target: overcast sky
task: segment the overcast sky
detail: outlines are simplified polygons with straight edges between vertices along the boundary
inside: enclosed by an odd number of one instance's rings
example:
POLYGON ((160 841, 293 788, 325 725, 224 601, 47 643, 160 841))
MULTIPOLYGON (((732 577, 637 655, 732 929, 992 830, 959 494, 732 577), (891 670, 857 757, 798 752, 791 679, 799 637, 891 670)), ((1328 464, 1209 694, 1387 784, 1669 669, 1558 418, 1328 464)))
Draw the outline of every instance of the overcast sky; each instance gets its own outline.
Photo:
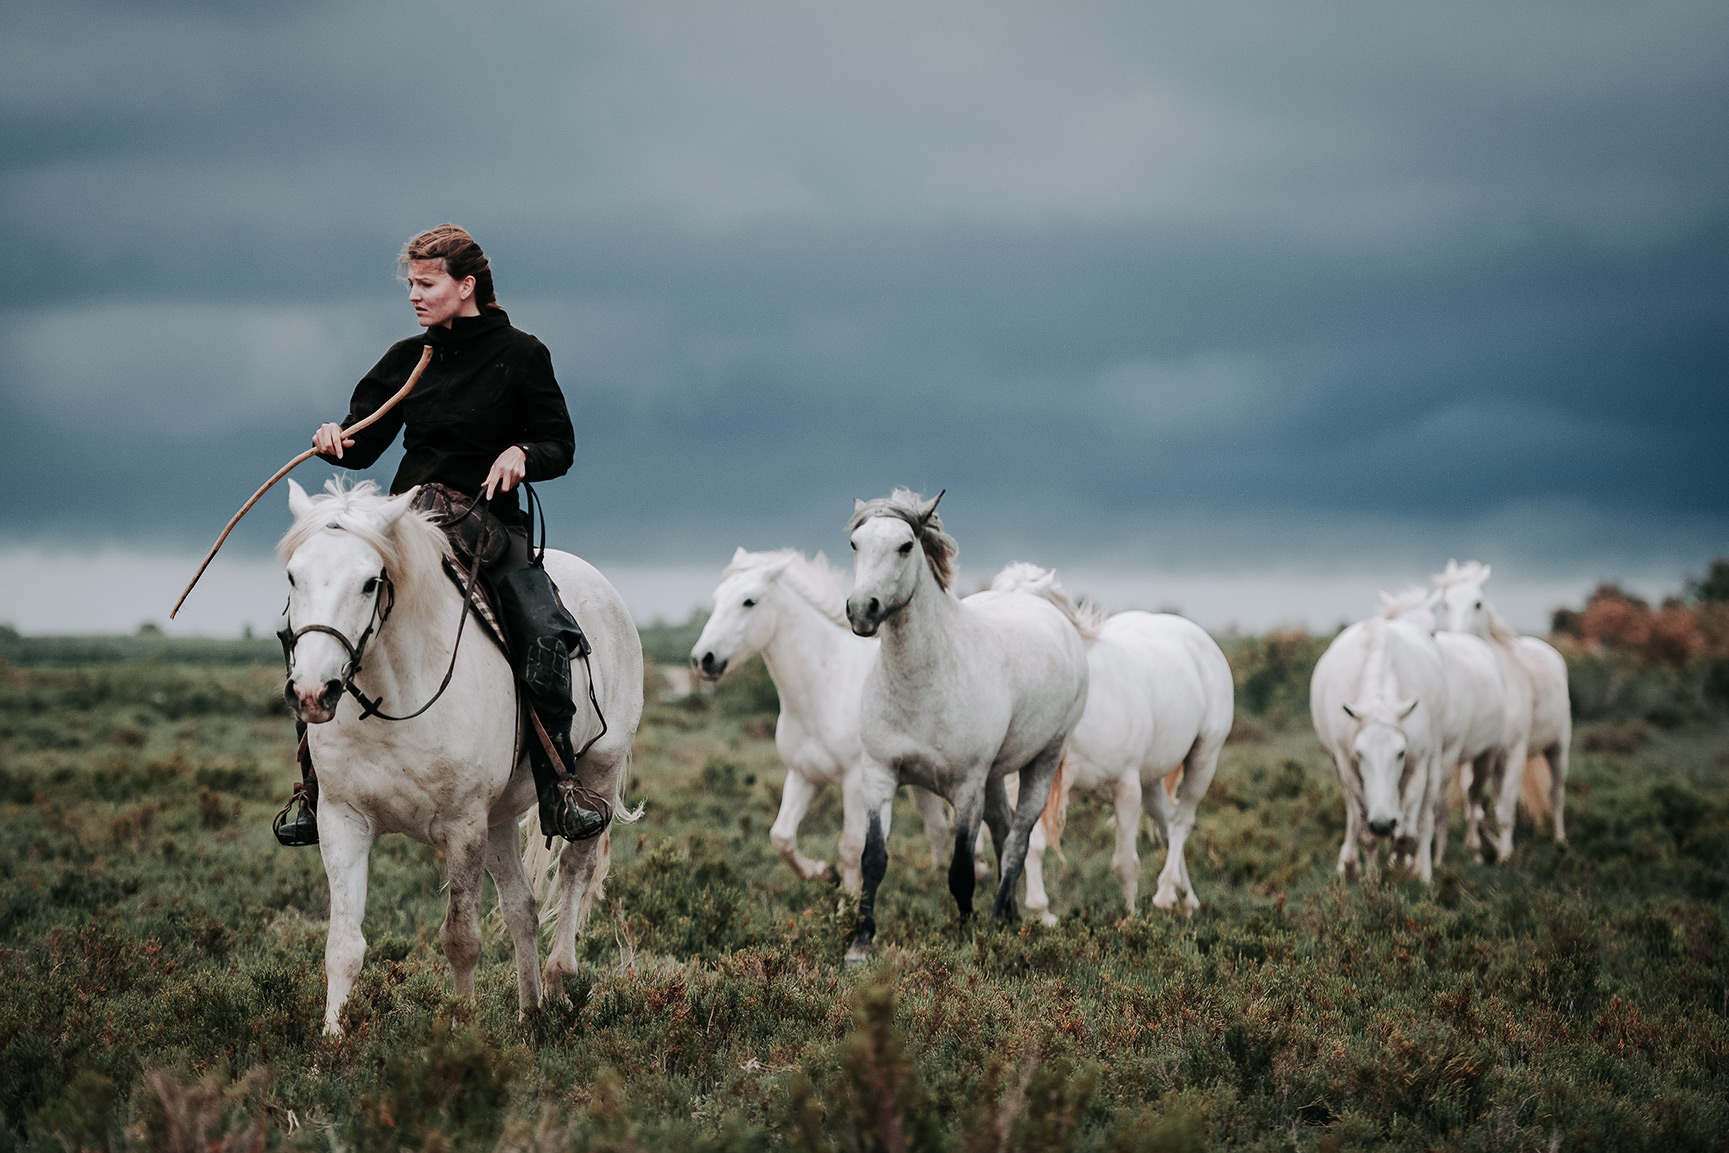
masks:
MULTIPOLYGON (((577 467, 543 489, 560 543, 622 570, 718 569, 735 545, 844 549, 850 500, 902 484, 937 491, 970 572, 1016 558, 1202 590, 1251 579, 1313 589, 1340 575, 1420 578, 1453 556, 1489 559, 1507 589, 1581 587, 1602 576, 1676 585, 1729 545, 1729 132, 1729 5, 1702 3, 770 3, 224 3, 0 3, 0 190, 9 229, 0 250, 0 485, 0 620, 48 621, 23 601, 61 582, 43 557, 196 558, 236 505, 329 418, 388 344, 415 331, 393 263, 404 238, 446 218, 470 228, 488 250, 512 320, 548 343, 578 426, 577 467)), ((235 564, 261 563, 287 516, 274 495, 234 538, 235 564)))

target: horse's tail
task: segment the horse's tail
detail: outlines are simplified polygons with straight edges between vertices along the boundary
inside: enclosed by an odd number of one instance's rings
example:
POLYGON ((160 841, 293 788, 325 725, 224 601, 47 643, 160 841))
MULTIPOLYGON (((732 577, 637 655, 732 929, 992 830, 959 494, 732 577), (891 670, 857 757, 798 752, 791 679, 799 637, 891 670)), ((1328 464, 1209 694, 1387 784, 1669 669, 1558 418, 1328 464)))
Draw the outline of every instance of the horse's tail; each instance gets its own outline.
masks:
POLYGON ((1040 820, 1045 832, 1048 848, 1055 850, 1060 860, 1067 861, 1061 846, 1061 838, 1066 822, 1065 780, 1067 764, 1067 754, 1065 753, 1055 772, 1040 820))
POLYGON ((1521 783, 1521 800, 1534 822, 1540 825, 1552 823, 1553 813, 1551 802, 1552 770, 1545 755, 1536 755, 1527 761, 1521 783))
POLYGON ((993 578, 990 587, 992 591, 1027 593, 1048 600, 1068 618, 1086 643, 1092 644, 1109 615, 1089 603, 1076 604, 1065 591, 1053 571, 1025 562, 1015 562, 1008 565, 993 578))
POLYGON ((621 823, 634 823, 640 820, 644 814, 646 802, 640 802, 635 809, 626 809, 623 796, 628 780, 632 754, 632 748, 626 747, 614 794, 611 800, 614 821, 621 823))
MULTIPOLYGON (((542 933, 550 932, 556 920, 554 899, 558 882, 558 865, 566 841, 554 837, 550 845, 541 833, 537 808, 531 808, 518 822, 526 841, 522 861, 541 915, 542 933)), ((623 794, 628 777, 631 752, 627 749, 610 804, 614 823, 634 823, 643 817, 645 802, 632 809, 625 808, 623 794)), ((579 925, 586 916, 588 909, 601 895, 602 872, 584 893, 583 907, 577 911, 579 925)), ((610 837, 610 827, 601 834, 602 838, 610 837)))

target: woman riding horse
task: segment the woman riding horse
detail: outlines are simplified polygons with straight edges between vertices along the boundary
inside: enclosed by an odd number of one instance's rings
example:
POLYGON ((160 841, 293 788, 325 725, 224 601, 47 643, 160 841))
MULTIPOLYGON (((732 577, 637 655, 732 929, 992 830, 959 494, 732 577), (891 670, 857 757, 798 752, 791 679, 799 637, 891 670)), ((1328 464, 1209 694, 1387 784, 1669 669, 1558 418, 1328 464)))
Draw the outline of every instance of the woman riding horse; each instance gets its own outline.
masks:
MULTIPOLYGON (((513 327, 495 297, 489 261, 467 231, 446 223, 412 238, 398 256, 423 335, 395 343, 356 387, 344 422, 322 424, 312 440, 322 460, 363 470, 374 463, 403 429, 405 454, 390 488, 393 495, 420 486, 416 505, 439 511, 465 562, 478 565, 502 608, 516 672, 566 771, 573 765, 571 660, 587 652, 587 641, 529 546, 529 525, 514 491, 520 482, 556 479, 574 463, 574 431, 548 352, 538 339, 513 327), (428 344, 434 353, 415 392, 376 423, 346 440, 341 429, 373 413, 404 384, 428 344)), ((599 834, 607 823, 604 815, 583 808, 560 786, 560 771, 537 739, 526 740, 538 797, 542 833, 579 841, 599 834)), ((302 745, 303 784, 296 813, 279 823, 278 838, 286 845, 317 844, 316 779, 302 745)))

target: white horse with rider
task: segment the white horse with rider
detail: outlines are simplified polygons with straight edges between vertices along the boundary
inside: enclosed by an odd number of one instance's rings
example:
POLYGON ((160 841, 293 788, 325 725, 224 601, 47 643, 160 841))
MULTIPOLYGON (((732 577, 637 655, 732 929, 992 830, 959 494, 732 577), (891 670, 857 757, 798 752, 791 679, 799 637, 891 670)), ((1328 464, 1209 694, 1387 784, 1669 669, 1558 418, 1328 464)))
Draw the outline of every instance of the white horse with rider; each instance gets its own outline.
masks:
MULTIPOLYGON (((819 553, 813 561, 792 549, 753 553, 739 547, 713 595, 713 611, 691 653, 692 666, 703 679, 716 680, 726 671, 760 652, 779 695, 780 709, 775 732, 776 748, 787 769, 779 812, 769 834, 775 849, 802 878, 839 880, 848 892, 858 892, 867 821, 861 776, 864 753, 860 728, 860 709, 866 677, 877 657, 878 641, 856 636, 846 622, 842 575, 819 553), (844 825, 836 849, 837 865, 805 856, 798 848, 798 829, 812 801, 829 785, 841 786, 844 825)), ((914 785, 909 790, 922 816, 935 865, 949 845, 949 822, 941 798, 914 785)), ((880 811, 884 836, 889 832, 892 804, 880 811)))
MULTIPOLYGON (((441 937, 458 996, 470 996, 480 949, 479 914, 483 871, 494 877, 501 914, 514 943, 520 1006, 539 1004, 544 984, 562 998, 562 976, 576 972, 575 934, 599 894, 610 863, 609 832, 562 847, 554 908, 557 924, 543 978, 538 963, 538 909, 521 856, 518 817, 536 803, 516 685, 506 656, 476 628, 465 628, 466 599, 442 570, 450 545, 432 517, 411 507, 415 490, 387 499, 369 481, 348 489, 332 480, 326 495, 312 497, 290 480, 293 524, 278 546, 291 584, 286 623, 294 634, 285 693, 302 721, 320 785, 316 820, 330 897, 325 1031, 340 1032, 340 1012, 362 969, 369 852, 379 835, 398 832, 440 849, 447 861, 449 902, 441 937), (361 714, 361 689, 384 713, 407 717, 399 722, 361 714)), ((621 792, 642 705, 642 654, 637 633, 621 597, 598 571, 574 555, 548 550, 544 560, 564 602, 582 622, 594 652, 572 672, 576 744, 592 742, 573 767, 578 781, 625 821, 621 792)))
POLYGON ((858 931, 847 956, 855 961, 868 955, 875 932, 874 902, 888 862, 881 813, 899 783, 913 783, 947 798, 954 807, 954 852, 947 879, 962 916, 970 916, 975 885, 974 845, 981 819, 989 825, 1001 869, 992 916, 1015 917, 1015 889, 1028 852, 1029 836, 1047 801, 1068 737, 1085 711, 1089 666, 1075 618, 1048 598, 1024 592, 984 591, 960 600, 951 592, 956 546, 935 512, 940 496, 928 501, 903 488, 886 498, 857 502, 848 526, 856 555, 854 587, 847 601, 847 618, 858 635, 883 637, 877 660, 865 678, 860 727, 866 756, 862 778, 867 823, 858 931), (1010 806, 1004 778, 1019 773, 1018 799, 1010 806))
POLYGON ((1349 627, 1337 636, 1316 664, 1311 681, 1310 708, 1315 731, 1333 760, 1346 795, 1346 830, 1338 861, 1338 871, 1350 879, 1358 873, 1360 849, 1372 870, 1382 844, 1391 844, 1394 858, 1428 881, 1432 874, 1431 843, 1434 795, 1442 779, 1448 687, 1440 651, 1426 631, 1405 621, 1377 616, 1349 627))
POLYGON ((1522 791, 1538 818, 1549 817, 1555 842, 1565 843, 1564 808, 1572 725, 1566 663, 1554 648, 1538 638, 1520 635, 1500 618, 1483 592, 1492 568, 1471 560, 1463 565, 1450 559, 1444 572, 1434 576, 1446 631, 1473 635, 1488 643, 1497 658, 1505 687, 1505 724, 1501 754, 1485 774, 1474 774, 1469 786, 1466 845, 1481 860, 1484 852, 1480 829, 1484 793, 1494 796, 1497 834, 1490 849, 1495 860, 1504 861, 1512 854, 1515 811, 1522 791), (1528 760, 1541 755, 1547 763, 1547 778, 1527 782, 1528 760))
POLYGON ((1447 704, 1441 723, 1443 742, 1440 777, 1433 800, 1432 861, 1439 865, 1444 859, 1450 824, 1447 789, 1456 772, 1464 774, 1466 791, 1472 781, 1486 777, 1502 754, 1505 728, 1505 686, 1497 656, 1486 642, 1471 634, 1439 631, 1435 612, 1438 596, 1427 588, 1414 587, 1394 596, 1382 593, 1382 617, 1404 621, 1431 635, 1440 652, 1447 686, 1447 704))
MULTIPOLYGON (((1109 616, 1084 606, 1074 611, 1086 642, 1089 682, 1086 710, 1070 737, 1052 821, 1041 821, 1032 832, 1027 862, 1027 908, 1053 924, 1040 861, 1049 839, 1054 842, 1072 794, 1094 797, 1114 806, 1116 835, 1112 866, 1121 884, 1128 913, 1136 910, 1140 869, 1136 842, 1144 810, 1167 849, 1153 901, 1155 908, 1195 910, 1200 904, 1186 866, 1185 841, 1195 823, 1198 806, 1210 785, 1234 716, 1234 684, 1228 661, 1214 639, 1197 624, 1175 614, 1128 611, 1109 616), (1175 795, 1167 788, 1167 778, 1175 783, 1175 795)), ((1068 599, 1052 574, 1029 564, 1010 565, 991 582, 993 590, 1031 592, 1063 605, 1068 599)))

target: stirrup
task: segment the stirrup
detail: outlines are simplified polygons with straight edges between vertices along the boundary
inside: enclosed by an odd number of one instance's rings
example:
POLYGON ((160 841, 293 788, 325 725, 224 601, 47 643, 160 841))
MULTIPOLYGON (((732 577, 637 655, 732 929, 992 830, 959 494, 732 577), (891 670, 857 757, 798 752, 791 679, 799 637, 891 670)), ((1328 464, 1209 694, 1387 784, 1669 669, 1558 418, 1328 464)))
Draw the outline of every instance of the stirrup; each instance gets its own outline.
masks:
POLYGON ((566 777, 556 782, 552 813, 552 830, 548 828, 548 806, 541 805, 541 827, 549 849, 555 836, 574 842, 588 840, 599 836, 611 823, 611 810, 604 806, 599 812, 583 807, 577 799, 578 787, 572 778, 566 777))
POLYGON ((319 844, 319 835, 317 826, 315 793, 304 781, 296 784, 288 802, 276 816, 272 825, 273 831, 279 843, 285 847, 305 847, 319 844), (293 816, 289 816, 291 808, 296 810, 293 816))

